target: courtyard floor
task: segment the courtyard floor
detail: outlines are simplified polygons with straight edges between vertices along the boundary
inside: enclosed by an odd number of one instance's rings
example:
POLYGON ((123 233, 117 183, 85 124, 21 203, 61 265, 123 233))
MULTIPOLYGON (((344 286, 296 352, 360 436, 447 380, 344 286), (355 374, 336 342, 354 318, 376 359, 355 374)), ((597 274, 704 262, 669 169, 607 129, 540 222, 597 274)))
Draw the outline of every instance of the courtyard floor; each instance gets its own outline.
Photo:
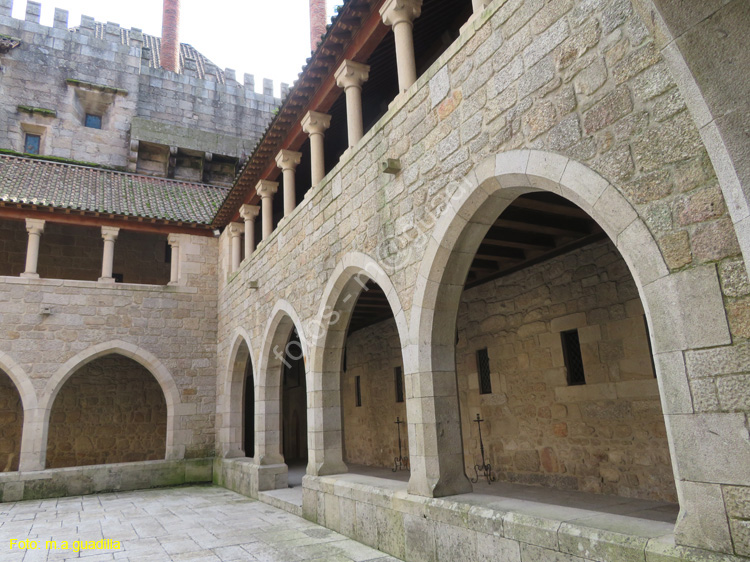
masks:
POLYGON ((209 486, 191 486, 178 488, 115 493, 0 504, 0 562, 12 561, 79 560, 94 562, 113 560, 130 560, 135 562, 166 561, 255 561, 271 562, 320 561, 334 562, 363 561, 398 562, 397 559, 284 511, 219 487, 209 486), (119 541, 121 548, 82 550, 76 553, 74 541, 107 541, 119 541), (10 549, 11 541, 30 540, 38 542, 37 549, 18 550, 17 543, 10 549))

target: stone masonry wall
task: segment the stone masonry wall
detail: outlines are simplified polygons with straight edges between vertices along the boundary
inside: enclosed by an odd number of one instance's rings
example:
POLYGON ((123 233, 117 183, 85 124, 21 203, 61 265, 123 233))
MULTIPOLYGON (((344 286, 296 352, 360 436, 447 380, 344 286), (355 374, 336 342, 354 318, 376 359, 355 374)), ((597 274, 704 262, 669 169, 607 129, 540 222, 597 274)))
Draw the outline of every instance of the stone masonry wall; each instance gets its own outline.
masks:
MULTIPOLYGON (((680 452, 676 459, 687 505, 724 515, 721 482, 747 494, 750 486, 746 471, 737 468, 748 456, 728 455, 709 469, 706 452, 747 436, 750 287, 726 206, 698 131, 652 38, 628 0, 538 2, 494 1, 434 63, 326 177, 230 277, 222 266, 219 306, 219 393, 223 393, 230 351, 240 328, 247 332, 254 355, 259 358, 273 308, 286 301, 299 317, 299 329, 311 340, 324 289, 345 255, 358 251, 381 263, 389 275, 409 329, 418 325, 413 313, 418 273, 436 217, 455 211, 444 203, 480 163, 491 157, 526 148, 557 154, 600 174, 631 207, 639 227, 614 240, 621 252, 637 262, 646 240, 655 239, 670 272, 659 282, 662 298, 651 288, 648 297, 662 305, 654 338, 657 364, 670 388, 662 397, 675 446, 680 452), (689 295, 700 305, 722 303, 727 315, 711 314, 711 333, 703 320, 679 327, 685 336, 675 344, 671 328, 665 325, 665 300, 689 295), (384 242, 398 234, 416 242, 394 262, 380 254, 384 242), (395 176, 379 173, 383 158, 399 158, 402 171, 395 176)), ((709 516, 713 530, 686 530, 700 544, 727 551, 750 552, 749 543, 736 531, 734 542, 721 518, 709 516)), ((738 528, 750 515, 745 503, 737 502, 733 517, 738 528)), ((225 264, 229 236, 222 235, 220 259, 225 264)), ((700 318, 697 309, 683 311, 686 318, 700 318)), ((599 209, 595 220, 615 220, 599 209)), ((218 427, 225 425, 225 412, 219 412, 218 427)))
POLYGON ((610 241, 603 241, 464 292, 458 318, 457 365, 467 474, 473 475, 473 465, 480 462, 477 424, 472 421, 478 412, 484 420, 482 434, 487 458, 500 480, 632 497, 677 501, 663 416, 655 380, 642 305, 628 268, 610 241), (568 386, 560 332, 578 328, 586 385, 568 386), (476 350, 487 347, 491 372, 492 394, 480 394, 476 362, 476 350))
POLYGON ((236 157, 251 151, 282 100, 273 96, 273 83, 265 79, 260 93, 255 92, 254 80, 249 74, 241 85, 231 72, 226 72, 226 84, 217 83, 215 75, 200 79, 190 70, 177 74, 148 66, 149 50, 143 48, 143 34, 138 30, 129 30, 129 45, 122 45, 120 25, 108 23, 104 27, 104 39, 95 37, 95 23, 89 19, 74 33, 60 20, 51 29, 34 21, 22 21, 10 17, 10 9, 4 6, 0 16, 0 34, 21 39, 21 45, 2 56, 3 73, 0 82, 0 133, 0 148, 23 152, 25 133, 42 135, 41 154, 123 168, 136 157, 131 153, 131 140, 149 142, 236 157), (102 129, 84 127, 86 112, 102 116, 102 129), (72 80, 118 89, 117 93, 68 82, 72 80), (49 110, 55 113, 18 110, 18 105, 49 110))
MULTIPOLYGON (((400 343, 394 320, 388 320, 357 331, 348 337, 346 346, 347 370, 342 375, 342 389, 341 396, 343 411, 344 441, 344 462, 370 466, 393 467, 394 458, 398 456, 398 436, 395 422, 397 417, 406 422, 406 402, 396 403, 396 396, 394 367, 403 367, 400 343), (355 392, 355 376, 360 376, 362 407, 356 407, 355 392)), ((403 456, 408 456, 408 439, 406 425, 401 425, 401 432, 403 456)))
POLYGON ((133 360, 117 355, 109 355, 86 364, 67 381, 56 398, 51 412, 47 455, 47 468, 60 468, 64 467, 164 459, 165 454, 167 410, 163 392, 151 373, 133 360))
POLYGON ((9 471, 17 471, 21 447, 21 441, 23 417, 23 408, 19 394, 13 382, 7 374, 0 370, 0 472, 5 471, 6 467, 9 471))
POLYGON ((180 403, 175 406, 184 421, 175 428, 178 441, 184 443, 184 454, 189 458, 210 456, 214 448, 216 341, 216 240, 208 237, 180 235, 181 275, 179 286, 129 285, 107 285, 93 282, 46 279, 32 280, 14 277, 0 277, 0 347, 28 376, 38 397, 42 397, 50 380, 65 362, 97 345, 121 340, 153 355, 169 372, 178 390, 180 403), (51 307, 51 315, 41 315, 43 306, 51 307))
MULTIPOLYGON (((47 222, 40 243, 38 269, 39 277, 53 279, 67 279, 96 281, 101 275, 103 244, 100 228, 76 226, 47 222)), ((113 272, 123 274, 123 282, 130 283, 164 285, 169 282, 170 264, 165 261, 166 235, 120 230, 115 246, 113 272)), ((0 254, 4 259, 0 261, 0 275, 16 276, 24 271, 28 236, 23 221, 0 221, 0 254)))

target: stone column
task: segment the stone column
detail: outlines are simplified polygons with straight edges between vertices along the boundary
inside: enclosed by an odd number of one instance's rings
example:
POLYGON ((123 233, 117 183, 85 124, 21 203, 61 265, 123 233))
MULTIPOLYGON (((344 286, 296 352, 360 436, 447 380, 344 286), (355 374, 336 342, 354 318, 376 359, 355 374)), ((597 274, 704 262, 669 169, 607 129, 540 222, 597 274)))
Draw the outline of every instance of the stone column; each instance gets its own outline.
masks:
POLYGON ((309 134, 310 138, 311 158, 311 165, 312 187, 318 185, 325 175, 324 144, 324 133, 330 126, 331 116, 313 111, 309 111, 302 120, 302 128, 305 133, 309 134))
POLYGON ((260 206, 246 205, 241 205, 240 212, 240 216, 244 219, 245 229, 245 257, 247 258, 255 251, 255 220, 260 212, 260 206))
POLYGON ((296 208, 295 180, 296 166, 300 163, 302 154, 298 152, 287 150, 281 150, 276 157, 277 166, 282 169, 283 175, 284 214, 285 218, 296 208))
POLYGON ((278 191, 278 182, 274 182, 266 180, 260 180, 256 187, 256 192, 261 196, 262 218, 262 237, 264 241, 273 233, 273 211, 272 207, 273 195, 278 191))
POLYGON ((104 239, 104 246, 102 266, 102 274, 98 281, 103 282, 113 283, 114 279, 112 275, 113 271, 114 247, 120 229, 116 227, 111 227, 103 226, 101 229, 102 238, 104 239))
POLYGON ((240 236, 242 235, 244 229, 242 223, 233 222, 228 225, 228 230, 230 238, 231 248, 231 264, 230 273, 236 272, 239 268, 241 260, 241 240, 240 236))
POLYGON ((380 9, 380 14, 385 24, 393 28, 396 49, 399 91, 404 93, 417 79, 413 40, 413 20, 421 14, 422 0, 387 0, 380 9))
POLYGON ((347 113, 348 140, 350 149, 363 137, 363 125, 361 91, 363 83, 368 80, 370 67, 364 64, 349 60, 345 60, 336 72, 335 77, 337 85, 345 90, 347 113))
POLYGON ((179 235, 175 234, 168 234, 168 243, 171 248, 171 268, 169 285, 176 285, 179 283, 180 267, 180 256, 179 235))
POLYGON ((28 233, 28 237, 26 261, 25 271, 21 275, 21 277, 32 278, 39 278, 37 271, 39 248, 41 235, 44 231, 45 221, 37 219, 26 219, 26 229, 28 233))

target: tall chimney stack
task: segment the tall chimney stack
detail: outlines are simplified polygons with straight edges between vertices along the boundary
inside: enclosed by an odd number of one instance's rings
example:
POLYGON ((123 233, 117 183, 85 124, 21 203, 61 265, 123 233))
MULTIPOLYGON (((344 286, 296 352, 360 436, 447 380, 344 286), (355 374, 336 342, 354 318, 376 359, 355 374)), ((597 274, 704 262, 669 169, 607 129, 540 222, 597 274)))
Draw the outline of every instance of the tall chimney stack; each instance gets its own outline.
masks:
POLYGON ((160 55, 161 67, 167 70, 174 72, 178 72, 180 43, 179 40, 179 28, 180 0, 163 0, 163 7, 162 32, 160 55))
POLYGON ((325 34, 326 30, 326 0, 310 0, 310 22, 311 44, 311 50, 315 51, 321 40, 321 36, 325 34))

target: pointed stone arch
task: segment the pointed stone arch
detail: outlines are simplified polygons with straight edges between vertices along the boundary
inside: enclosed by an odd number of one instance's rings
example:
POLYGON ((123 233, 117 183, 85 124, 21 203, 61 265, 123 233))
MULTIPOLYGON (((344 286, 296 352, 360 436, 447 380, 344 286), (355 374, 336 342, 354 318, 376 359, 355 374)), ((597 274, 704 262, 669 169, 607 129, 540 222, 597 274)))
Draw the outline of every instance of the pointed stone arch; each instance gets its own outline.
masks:
MULTIPOLYGON (((732 344, 715 266, 701 266, 670 274, 659 248, 644 222, 615 186, 584 165, 557 154, 531 150, 514 150, 491 157, 477 165, 450 199, 429 240, 419 270, 410 327, 412 353, 418 360, 417 374, 434 387, 449 388, 448 379, 454 378, 456 312, 465 277, 477 248, 492 223, 515 198, 527 192, 542 190, 553 192, 577 204, 604 229, 626 262, 638 289, 650 330, 662 405, 681 510, 676 533, 682 544, 709 546, 711 539, 698 535, 708 521, 726 517, 720 500, 721 492, 711 458, 700 459, 688 451, 695 439, 705 439, 719 446, 748 452, 739 435, 732 439, 725 431, 718 441, 709 434, 718 421, 694 412, 688 380, 689 367, 683 358, 686 351, 732 344), (681 474, 688 471, 692 474, 708 475, 704 479, 691 482, 681 474), (689 465, 680 459, 692 459, 689 465)), ((433 409, 442 413, 441 418, 423 420, 417 460, 412 456, 411 490, 422 495, 453 493, 463 485, 461 458, 456 397, 444 397, 433 409)), ((742 462, 723 455, 730 464, 742 462)), ((741 470, 738 464, 724 473, 741 470)))
POLYGON ((92 346, 80 352, 60 366, 47 383, 39 403, 39 408, 42 424, 42 430, 38 444, 38 461, 41 467, 45 466, 50 416, 55 399, 68 379, 84 365, 104 356, 115 354, 121 355, 138 363, 150 372, 161 388, 165 399, 167 410, 166 450, 165 458, 169 460, 184 458, 185 448, 181 430, 184 425, 179 391, 169 370, 154 354, 131 343, 118 340, 114 340, 92 346))
POLYGON ((217 413, 220 417, 219 422, 219 445, 220 453, 224 458, 254 456, 254 451, 245 451, 243 439, 244 402, 243 397, 245 392, 251 392, 256 400, 255 391, 255 383, 251 389, 245 388, 245 374, 248 362, 252 370, 254 381, 256 377, 256 358, 254 353, 250 335, 244 328, 237 328, 232 335, 232 344, 228 358, 228 363, 221 376, 219 394, 217 398, 217 413))
POLYGON ((403 351, 408 340, 408 323, 397 291, 387 273, 373 258, 363 253, 352 252, 345 255, 334 269, 324 290, 320 308, 310 328, 311 352, 310 373, 312 397, 311 432, 315 446, 311 448, 309 468, 316 476, 346 472, 343 455, 340 395, 340 376, 342 368, 342 358, 350 319, 360 294, 368 281, 373 280, 384 291, 394 317, 403 351))
MULTIPOLYGON (((267 323, 263 342, 260 349, 257 374, 256 433, 256 449, 255 462, 260 465, 278 465, 284 463, 281 447, 281 406, 282 372, 284 352, 292 330, 296 329, 300 339, 301 350, 306 363, 309 356, 307 341, 299 316, 293 306, 284 299, 277 301, 267 323)), ((309 369, 306 368, 306 380, 309 376, 309 369)))
POLYGON ((34 461, 34 453, 32 445, 34 441, 34 435, 38 430, 36 422, 38 403, 36 392, 31 381, 22 368, 7 354, 0 351, 0 369, 7 374, 19 394, 23 410, 23 421, 21 437, 20 457, 18 461, 20 471, 29 470, 36 468, 34 461))

